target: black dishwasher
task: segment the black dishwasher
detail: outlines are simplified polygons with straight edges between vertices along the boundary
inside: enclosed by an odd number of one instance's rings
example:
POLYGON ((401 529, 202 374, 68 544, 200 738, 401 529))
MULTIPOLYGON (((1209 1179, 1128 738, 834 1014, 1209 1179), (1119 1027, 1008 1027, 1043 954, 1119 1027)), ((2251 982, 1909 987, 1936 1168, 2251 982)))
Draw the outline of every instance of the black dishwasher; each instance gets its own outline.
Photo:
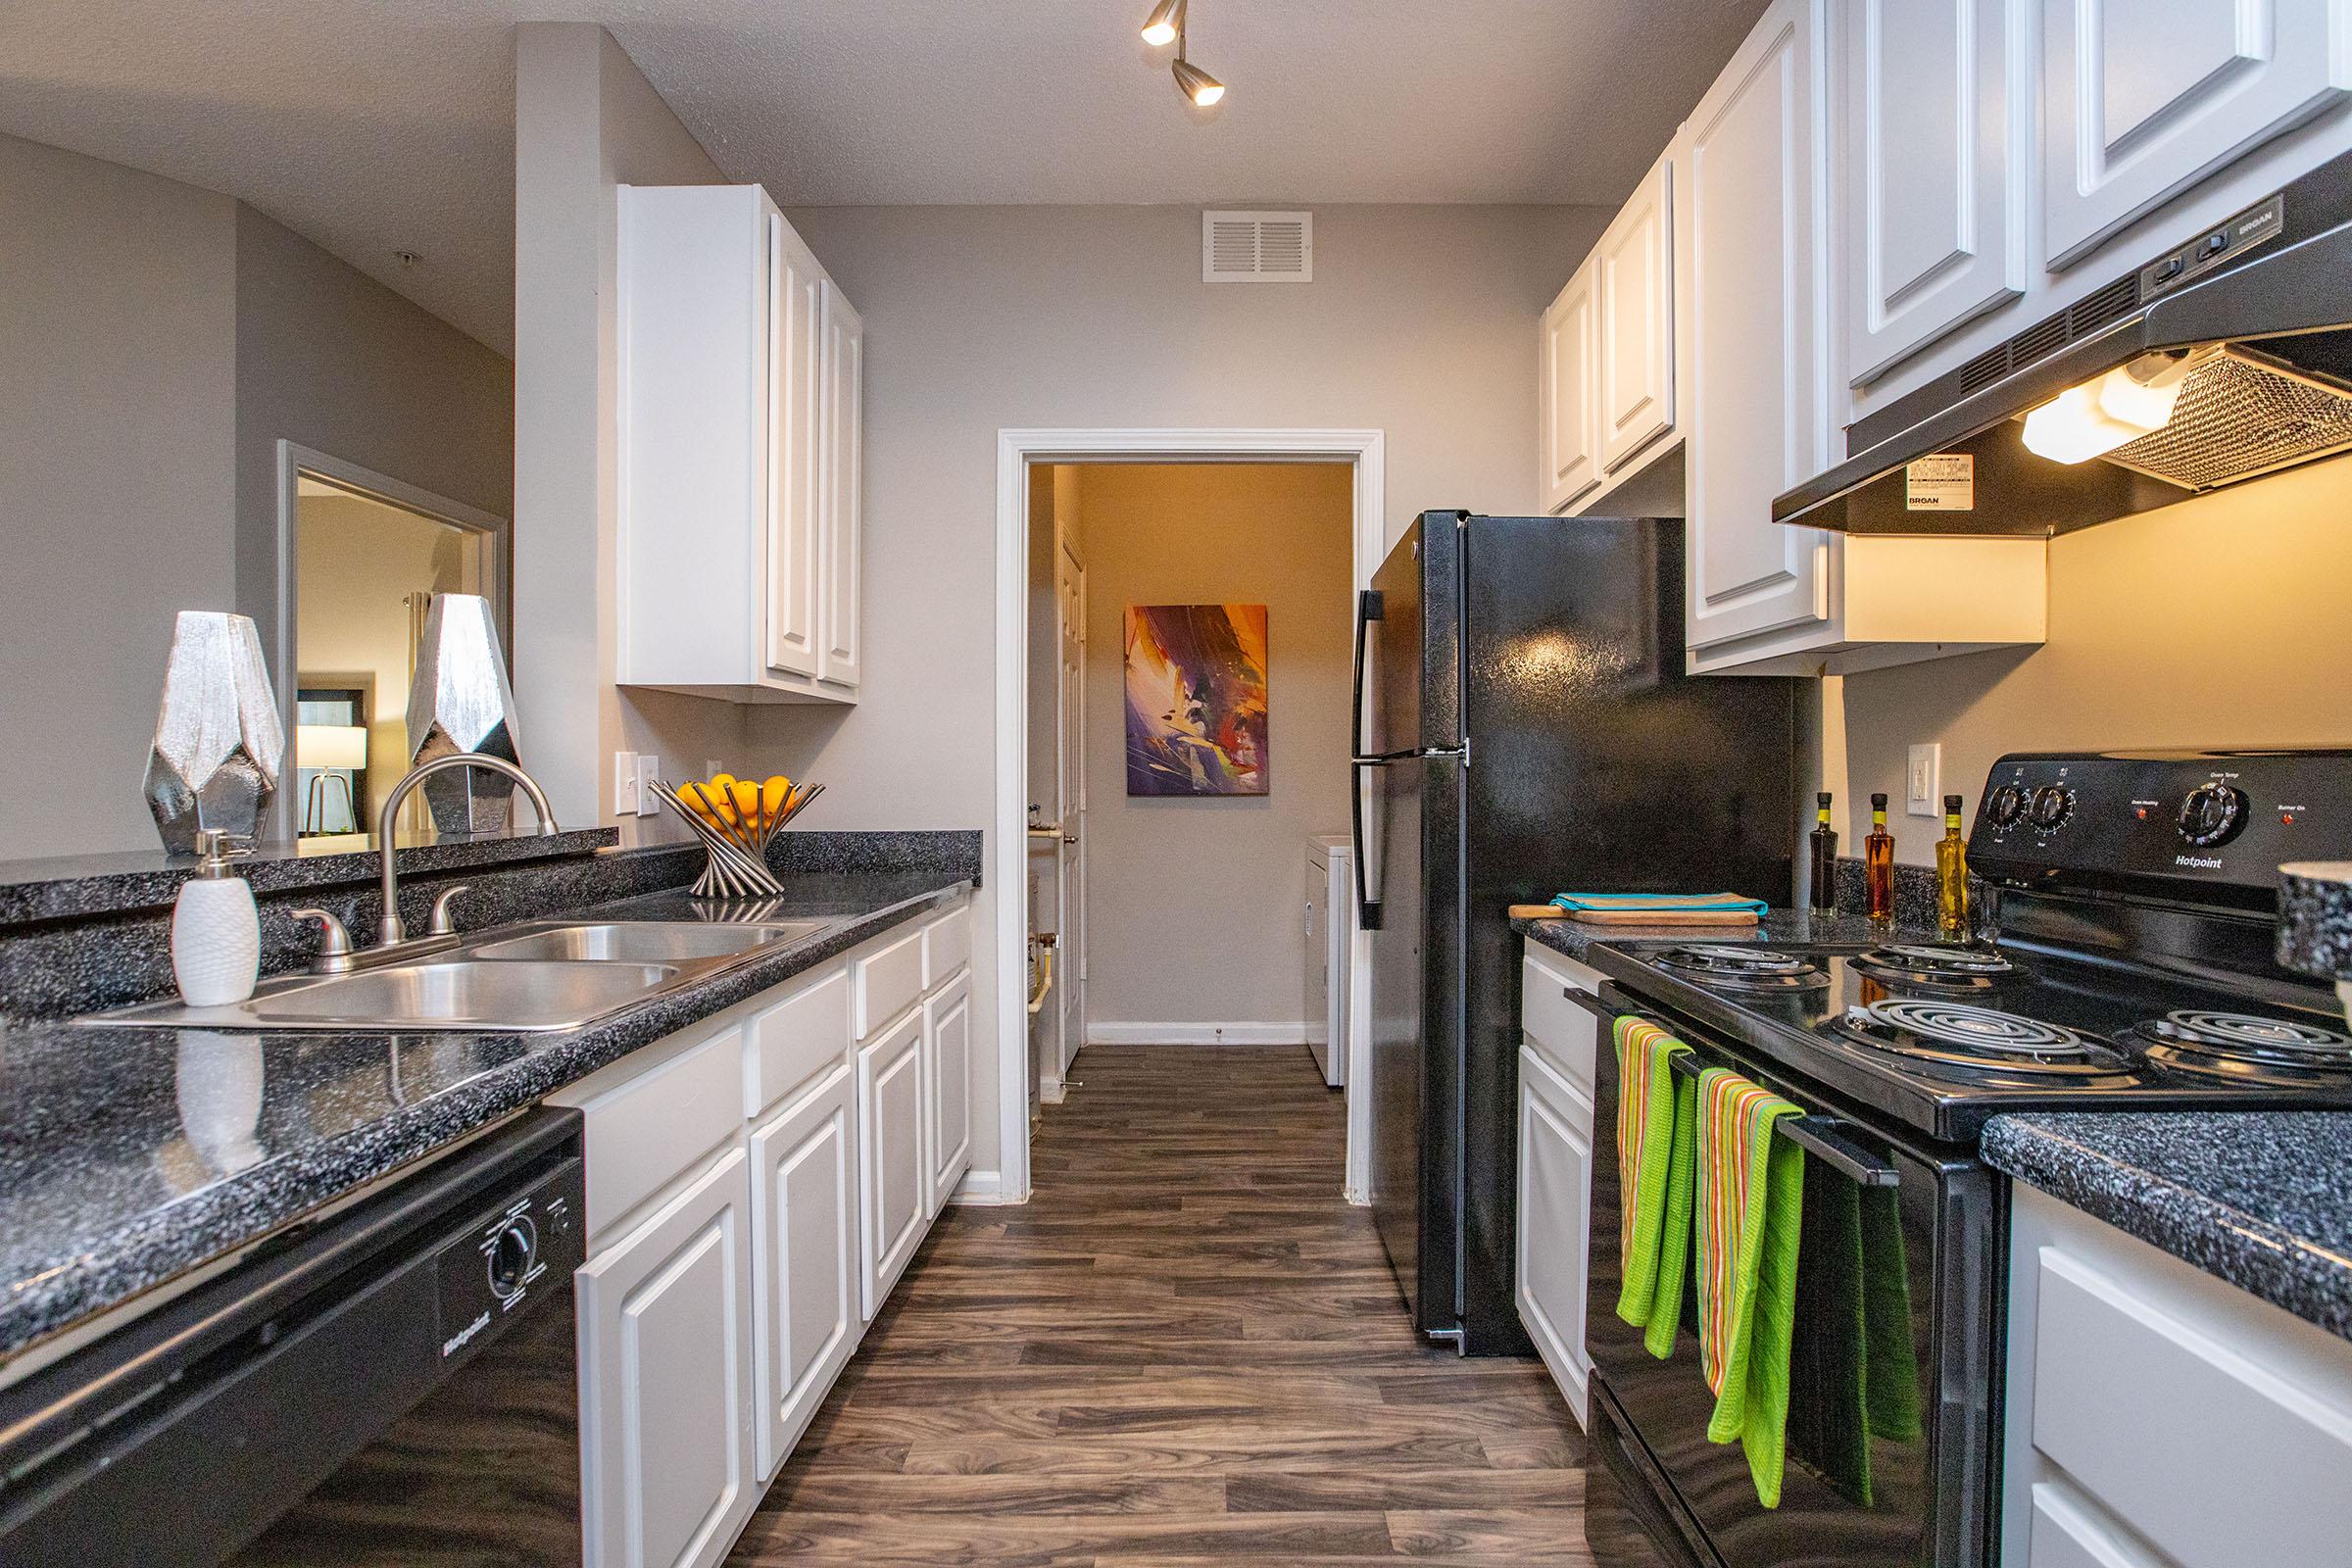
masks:
POLYGON ((215 1565, 525 1565, 579 1562, 581 1550, 573 1274, 583 1258, 585 1227, 579 1115, 542 1108, 277 1244, 104 1339, 0 1391, 0 1561, 12 1568, 211 1568, 215 1565))

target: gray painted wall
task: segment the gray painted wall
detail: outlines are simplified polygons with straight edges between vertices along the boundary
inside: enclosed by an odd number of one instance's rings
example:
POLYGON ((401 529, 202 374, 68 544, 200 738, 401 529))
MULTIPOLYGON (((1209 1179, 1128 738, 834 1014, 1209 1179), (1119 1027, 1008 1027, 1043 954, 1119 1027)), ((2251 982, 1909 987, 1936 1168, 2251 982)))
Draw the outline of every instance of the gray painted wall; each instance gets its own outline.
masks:
POLYGON ((276 614, 276 441, 286 437, 501 516, 511 514, 513 368, 506 360, 256 211, 216 193, 14 138, 0 137, 0 210, 26 220, 0 257, 0 514, 12 568, 0 582, 0 687, 9 693, 9 729, 33 741, 0 751, 0 858, 152 848, 155 832, 138 791, 174 611, 235 608, 262 623, 274 680, 288 675, 270 638, 276 614))
POLYGON ((8 564, 0 579, 0 681, 7 744, 0 747, 0 858, 140 848, 157 843, 139 789, 176 610, 234 608, 233 486, 234 407, 226 392, 234 358, 234 203, 230 198, 13 137, 0 136, 0 208, 10 231, 0 250, 0 528, 8 564))

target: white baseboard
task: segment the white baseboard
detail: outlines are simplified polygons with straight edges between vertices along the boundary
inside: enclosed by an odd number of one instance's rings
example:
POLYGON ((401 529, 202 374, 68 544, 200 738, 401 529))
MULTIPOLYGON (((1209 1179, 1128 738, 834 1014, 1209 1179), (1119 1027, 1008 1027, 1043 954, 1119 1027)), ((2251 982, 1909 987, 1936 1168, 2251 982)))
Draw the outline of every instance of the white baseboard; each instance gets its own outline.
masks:
POLYGON ((1307 1026, 1301 1021, 1281 1022, 1198 1022, 1090 1023, 1086 1042, 1091 1045, 1158 1044, 1181 1045, 1304 1046, 1307 1042, 1307 1026))
POLYGON ((967 1171, 948 1200, 953 1203, 991 1206, 1026 1203, 1029 1195, 1025 1192, 1013 1197, 1004 1191, 1001 1172, 997 1170, 983 1170, 975 1168, 967 1171))

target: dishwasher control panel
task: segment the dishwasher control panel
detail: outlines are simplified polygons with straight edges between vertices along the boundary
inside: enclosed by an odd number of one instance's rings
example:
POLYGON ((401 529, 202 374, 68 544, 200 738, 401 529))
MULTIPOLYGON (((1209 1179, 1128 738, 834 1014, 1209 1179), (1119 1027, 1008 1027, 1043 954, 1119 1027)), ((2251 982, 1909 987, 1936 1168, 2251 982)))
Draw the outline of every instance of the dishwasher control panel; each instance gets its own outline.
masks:
POLYGON ((450 1234, 436 1251, 440 1358, 445 1367, 467 1357, 502 1331, 503 1325, 551 1293, 570 1296, 573 1276, 585 1255, 584 1178, 580 1158, 569 1156, 505 1190, 500 1199, 483 1206, 466 1226, 450 1234))

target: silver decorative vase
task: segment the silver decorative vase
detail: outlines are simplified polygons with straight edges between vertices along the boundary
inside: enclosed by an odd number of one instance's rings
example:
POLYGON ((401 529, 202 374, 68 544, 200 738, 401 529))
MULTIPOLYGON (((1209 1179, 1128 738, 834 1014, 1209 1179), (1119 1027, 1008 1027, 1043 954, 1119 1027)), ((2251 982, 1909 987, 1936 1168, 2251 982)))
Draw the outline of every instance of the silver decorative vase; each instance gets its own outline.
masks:
MULTIPOLYGON (((483 596, 443 592, 432 599, 420 639, 406 716, 412 767, 459 752, 486 753, 519 764, 515 737, 515 706, 491 607, 483 596)), ((438 834, 505 835, 511 829, 514 784, 488 769, 452 769, 424 780, 422 790, 438 834)))
POLYGON ((199 829, 218 829, 246 840, 257 838, 284 761, 284 733, 254 620, 231 612, 184 611, 177 614, 153 745, 144 777, 144 792, 166 849, 173 854, 193 854, 199 829))

